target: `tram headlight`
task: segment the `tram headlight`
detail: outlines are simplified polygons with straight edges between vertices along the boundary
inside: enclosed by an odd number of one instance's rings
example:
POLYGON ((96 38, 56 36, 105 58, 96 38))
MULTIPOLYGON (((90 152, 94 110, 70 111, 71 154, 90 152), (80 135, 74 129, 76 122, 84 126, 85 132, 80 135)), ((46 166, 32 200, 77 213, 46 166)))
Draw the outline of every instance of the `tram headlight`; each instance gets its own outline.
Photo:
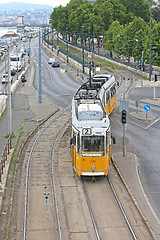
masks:
POLYGON ((93 171, 95 168, 95 166, 93 164, 91 168, 92 168, 93 171))

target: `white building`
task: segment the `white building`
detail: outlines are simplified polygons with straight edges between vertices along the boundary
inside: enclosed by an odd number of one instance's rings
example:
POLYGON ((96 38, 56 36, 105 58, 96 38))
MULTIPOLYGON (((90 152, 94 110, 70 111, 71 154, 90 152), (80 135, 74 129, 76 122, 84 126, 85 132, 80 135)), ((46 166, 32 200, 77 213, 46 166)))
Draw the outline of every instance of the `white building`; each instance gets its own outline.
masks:
POLYGON ((24 15, 23 14, 19 14, 18 17, 17 31, 18 32, 24 32, 24 15))

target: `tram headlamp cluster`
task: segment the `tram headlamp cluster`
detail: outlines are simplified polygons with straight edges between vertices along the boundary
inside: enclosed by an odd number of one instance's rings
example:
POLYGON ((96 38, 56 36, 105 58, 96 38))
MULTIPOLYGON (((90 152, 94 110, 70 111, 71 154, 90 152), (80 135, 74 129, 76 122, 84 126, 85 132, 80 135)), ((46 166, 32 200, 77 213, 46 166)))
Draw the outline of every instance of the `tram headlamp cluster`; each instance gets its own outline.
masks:
POLYGON ((93 171, 95 168, 94 164, 91 168, 92 168, 93 171))

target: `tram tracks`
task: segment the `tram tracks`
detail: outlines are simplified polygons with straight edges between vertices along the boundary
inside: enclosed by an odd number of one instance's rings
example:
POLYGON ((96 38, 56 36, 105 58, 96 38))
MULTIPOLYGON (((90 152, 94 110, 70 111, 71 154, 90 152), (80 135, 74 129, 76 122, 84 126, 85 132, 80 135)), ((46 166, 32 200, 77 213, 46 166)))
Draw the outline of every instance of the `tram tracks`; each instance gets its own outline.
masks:
POLYGON ((116 170, 113 165, 108 178, 107 179, 97 178, 96 183, 93 183, 87 179, 83 179, 83 184, 84 192, 88 206, 90 215, 97 240, 104 239, 114 239, 118 240, 125 239, 132 239, 136 240, 141 239, 154 239, 152 232, 148 226, 146 221, 139 211, 136 204, 133 200, 131 196, 123 182, 117 174, 116 170))
MULTIPOLYGON (((70 150, 69 146, 70 136, 70 129, 69 125, 70 111, 64 111, 51 118, 41 127, 36 135, 31 138, 25 151, 24 160, 28 159, 30 154, 32 159, 28 170, 29 184, 26 184, 26 177, 22 180, 20 190, 25 190, 27 195, 26 208, 24 212, 24 202, 22 196, 25 191, 20 191, 18 197, 18 206, 16 234, 15 240, 46 239, 52 239, 66 240, 79 239, 90 240, 97 239, 101 240, 110 239, 120 240, 122 235, 124 240, 132 239, 115 201, 105 178, 97 178, 96 183, 92 183, 89 179, 84 180, 88 197, 87 201, 82 186, 82 180, 73 172, 70 157, 70 150), (90 216, 90 211, 88 208, 87 203, 88 201, 93 214, 94 223, 90 216), (26 219, 25 216, 22 225, 22 215, 26 211, 26 219), (92 228, 94 224, 96 231, 92 228), (34 149, 31 155, 31 149, 34 149), (46 200, 45 196, 49 197, 46 200)), ((111 166, 110 177, 111 181, 116 185, 116 191, 126 206, 128 206, 127 211, 127 215, 133 224, 134 229, 138 232, 138 239, 153 239, 144 232, 145 223, 140 218, 130 201, 127 190, 122 187, 116 171, 111 166)), ((26 176, 25 171, 27 163, 24 161, 24 166, 22 174, 26 176)))
MULTIPOLYGON (((26 178, 25 185, 24 215, 23 234, 23 240, 29 239, 33 239, 34 233, 31 232, 36 230, 32 227, 34 220, 33 221, 34 216, 32 214, 32 209, 36 207, 36 202, 38 201, 39 195, 38 193, 38 198, 32 194, 32 185, 34 189, 33 194, 36 190, 40 192, 39 187, 35 190, 35 185, 40 186, 42 192, 44 186, 44 197, 46 201, 46 225, 47 239, 52 239, 52 237, 57 235, 60 237, 57 239, 62 239, 61 234, 61 228, 58 210, 58 205, 57 200, 55 183, 54 178, 54 164, 53 160, 54 158, 53 153, 55 150, 55 146, 58 140, 58 138, 62 130, 67 123, 68 120, 62 121, 63 117, 68 119, 69 115, 66 109, 60 113, 56 118, 54 117, 49 120, 36 136, 31 146, 27 162, 26 178), (48 211, 48 205, 53 208, 54 216, 48 211), (47 204, 47 200, 49 197, 52 198, 51 202, 47 204), (50 143, 46 148, 46 152, 44 145, 50 143), (51 192, 46 192, 49 190, 51 192), (56 123, 58 120, 58 124, 56 123), (55 123, 55 127, 53 126, 55 123), (50 149, 50 151, 47 150, 50 149)), ((44 221, 45 220, 41 219, 42 222, 41 231, 45 231, 44 221)))

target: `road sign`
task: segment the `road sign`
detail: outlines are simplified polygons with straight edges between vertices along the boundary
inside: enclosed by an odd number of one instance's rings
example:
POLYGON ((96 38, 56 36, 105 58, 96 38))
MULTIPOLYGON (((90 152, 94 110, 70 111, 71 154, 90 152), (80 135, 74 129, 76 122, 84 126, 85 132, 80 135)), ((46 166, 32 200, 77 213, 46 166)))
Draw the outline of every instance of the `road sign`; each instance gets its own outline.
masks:
POLYGON ((119 110, 121 113, 124 109, 127 113, 129 110, 129 101, 127 100, 121 100, 119 106, 119 110))
POLYGON ((144 108, 144 110, 148 112, 151 108, 150 105, 145 105, 144 108))

